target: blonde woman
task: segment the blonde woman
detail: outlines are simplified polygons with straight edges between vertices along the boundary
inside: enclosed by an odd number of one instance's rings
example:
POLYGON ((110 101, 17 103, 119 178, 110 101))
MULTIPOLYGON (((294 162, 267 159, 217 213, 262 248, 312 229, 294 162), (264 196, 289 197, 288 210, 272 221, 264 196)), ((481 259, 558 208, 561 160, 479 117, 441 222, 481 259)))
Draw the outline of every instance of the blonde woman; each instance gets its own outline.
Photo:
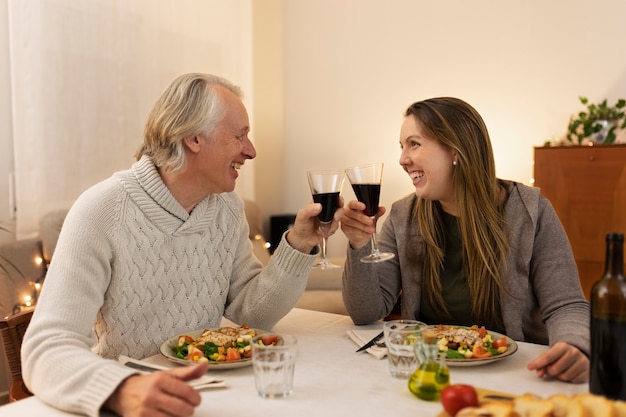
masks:
MULTIPOLYGON (((347 310, 356 324, 366 324, 387 317, 400 297, 402 318, 418 319, 431 324, 482 325, 516 340, 551 345, 544 353, 527 365, 541 377, 548 376, 576 383, 587 382, 589 370, 589 306, 583 295, 576 266, 567 236, 549 201, 537 189, 497 178, 491 144, 487 129, 481 117, 473 107, 458 98, 443 97, 416 102, 406 110, 400 134, 400 164, 415 187, 415 193, 394 203, 379 236, 380 250, 397 254, 393 260, 377 264, 366 264, 358 261, 369 249, 369 239, 374 230, 374 221, 363 214, 364 204, 354 200, 346 204, 341 226, 350 243, 343 278, 343 295, 347 310)), ((378 217, 385 213, 385 208, 380 207, 378 217)))

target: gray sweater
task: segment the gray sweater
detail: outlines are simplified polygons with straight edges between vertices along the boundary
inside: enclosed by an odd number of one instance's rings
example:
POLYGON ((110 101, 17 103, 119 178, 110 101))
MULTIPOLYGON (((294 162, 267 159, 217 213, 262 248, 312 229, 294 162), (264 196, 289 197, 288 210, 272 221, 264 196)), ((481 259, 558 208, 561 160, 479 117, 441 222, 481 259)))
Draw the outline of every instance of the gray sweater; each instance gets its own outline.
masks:
POLYGON ((79 197, 66 217, 36 310, 23 342, 23 376, 28 387, 42 400, 54 406, 71 412, 96 416, 101 405, 123 379, 136 372, 115 362, 120 354, 139 359, 158 353, 160 345, 169 338, 192 330, 218 326, 223 316, 237 323, 268 330, 293 307, 304 290, 308 273, 315 256, 301 253, 288 245, 284 236, 265 270, 254 255, 241 199, 234 192, 208 196, 189 213, 174 199, 149 159, 144 157, 128 170, 120 172, 88 190, 79 197))
MULTIPOLYGON (((583 295, 576 266, 568 238, 550 202, 540 194, 539 189, 528 187, 518 183, 507 182, 509 196, 505 206, 505 211, 510 249, 508 272, 504 277, 504 289, 501 293, 501 303, 506 334, 516 340, 551 345, 559 341, 567 342, 589 355, 589 305, 583 295)), ((378 237, 380 250, 395 253, 396 259, 376 264, 365 264, 358 260, 370 250, 369 244, 357 251, 349 248, 343 279, 343 298, 347 309, 355 324, 367 324, 383 318, 391 312, 398 294, 402 290, 402 317, 419 319, 422 272, 422 265, 411 265, 404 256, 409 230, 417 226, 411 223, 411 210, 417 198, 413 194, 394 203, 378 237)))

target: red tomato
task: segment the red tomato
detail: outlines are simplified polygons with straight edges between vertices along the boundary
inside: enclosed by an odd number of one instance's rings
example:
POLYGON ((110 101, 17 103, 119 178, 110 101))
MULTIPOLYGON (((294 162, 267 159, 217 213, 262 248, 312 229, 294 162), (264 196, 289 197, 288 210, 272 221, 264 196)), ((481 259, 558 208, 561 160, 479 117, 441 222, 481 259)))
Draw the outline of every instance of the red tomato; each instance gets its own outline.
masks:
POLYGON ((193 345, 189 345, 188 354, 186 358, 186 360, 197 361, 201 358, 204 357, 204 353, 199 349, 193 345))
POLYGON ((473 354, 472 358, 483 358, 490 357, 492 352, 486 351, 480 343, 476 343, 473 348, 473 354))
POLYGON ((465 384, 454 384, 444 387, 440 396, 440 400, 444 409, 449 415, 454 417, 461 409, 468 407, 473 407, 478 406, 478 396, 476 391, 473 386, 465 384))
POLYGON ((261 338, 262 343, 267 346, 268 345, 272 345, 276 343, 278 339, 278 335, 262 335, 261 338))
POLYGON ((240 360, 241 358, 241 354, 235 349, 231 347, 232 348, 228 348, 226 354, 226 361, 233 361, 240 360))
POLYGON ((505 347, 507 346, 507 342, 506 337, 502 337, 492 342, 492 346, 497 349, 501 347, 505 347))
POLYGON ((194 339, 187 335, 183 335, 178 337, 178 346, 182 346, 185 342, 188 343, 193 343, 194 341, 194 339))

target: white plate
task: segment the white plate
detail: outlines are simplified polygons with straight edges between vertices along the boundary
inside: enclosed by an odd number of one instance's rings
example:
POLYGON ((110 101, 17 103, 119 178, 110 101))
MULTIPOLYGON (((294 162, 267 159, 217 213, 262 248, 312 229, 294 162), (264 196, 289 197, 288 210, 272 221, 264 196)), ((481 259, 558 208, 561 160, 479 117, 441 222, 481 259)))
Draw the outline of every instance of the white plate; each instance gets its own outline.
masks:
MULTIPOLYGON (((512 355, 517 351, 518 347, 517 343, 512 339, 502 334, 488 330, 488 332, 491 336, 493 341, 505 336, 507 343, 507 351, 500 355, 483 358, 457 359, 446 359, 446 365, 454 367, 465 367, 483 365, 502 360, 512 355)), ((449 326, 452 327, 463 327, 467 328, 467 326, 449 326)))
MULTIPOLYGON (((179 336, 183 335, 187 335, 195 339, 201 335, 206 329, 201 329, 193 331, 186 332, 168 339, 160 346, 160 353, 166 358, 171 361, 179 364, 188 365, 198 363, 196 362, 179 358, 173 354, 172 347, 177 345, 179 336)), ((250 357, 235 361, 209 361, 209 369, 219 370, 224 369, 231 369, 245 367, 252 364, 250 357)), ((260 334, 267 333, 267 331, 255 329, 257 335, 260 334)), ((207 330, 216 330, 219 328, 211 328, 207 330)))

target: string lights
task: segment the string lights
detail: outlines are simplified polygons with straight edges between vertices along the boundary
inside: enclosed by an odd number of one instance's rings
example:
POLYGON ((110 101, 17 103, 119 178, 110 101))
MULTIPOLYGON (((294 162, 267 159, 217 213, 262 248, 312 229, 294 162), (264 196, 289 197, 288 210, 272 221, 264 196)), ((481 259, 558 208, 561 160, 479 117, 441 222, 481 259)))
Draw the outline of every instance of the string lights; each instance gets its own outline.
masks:
POLYGON ((29 281, 29 285, 31 288, 31 294, 28 294, 23 297, 22 301, 15 304, 12 309, 12 314, 16 314, 23 311, 34 308, 36 304, 49 266, 47 262, 45 262, 42 256, 35 256, 34 263, 40 268, 42 268, 42 273, 37 279, 33 281, 29 281))

